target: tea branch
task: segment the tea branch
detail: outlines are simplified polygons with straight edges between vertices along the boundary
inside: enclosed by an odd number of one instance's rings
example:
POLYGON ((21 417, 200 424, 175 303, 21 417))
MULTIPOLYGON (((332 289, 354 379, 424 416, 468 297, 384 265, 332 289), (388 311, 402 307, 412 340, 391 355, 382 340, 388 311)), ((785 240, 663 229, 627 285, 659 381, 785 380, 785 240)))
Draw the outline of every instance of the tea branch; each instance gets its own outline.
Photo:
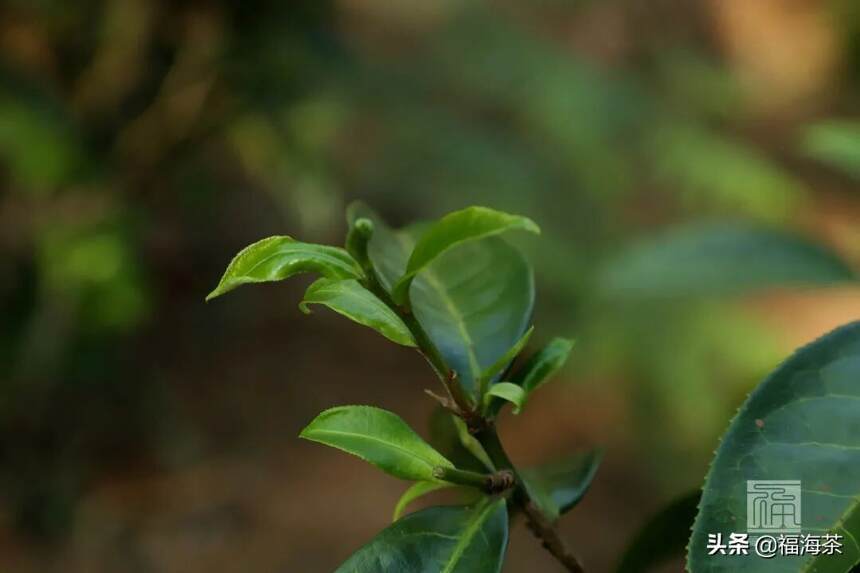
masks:
POLYGON ((544 548, 571 573, 583 573, 583 569, 578 559, 566 546, 553 523, 546 518, 537 508, 524 486, 523 481, 508 457, 498 436, 493 420, 485 416, 464 390, 455 371, 448 366, 443 356, 414 315, 408 305, 398 305, 382 285, 367 255, 367 245, 373 231, 372 223, 366 219, 357 221, 347 241, 347 249, 361 265, 365 273, 365 286, 378 297, 401 318, 413 336, 418 350, 428 362, 445 388, 449 398, 427 392, 445 407, 464 420, 469 430, 484 448, 499 472, 488 476, 455 470, 440 467, 438 478, 479 488, 492 493, 513 489, 511 499, 517 508, 521 509, 526 517, 528 527, 541 542, 544 548))

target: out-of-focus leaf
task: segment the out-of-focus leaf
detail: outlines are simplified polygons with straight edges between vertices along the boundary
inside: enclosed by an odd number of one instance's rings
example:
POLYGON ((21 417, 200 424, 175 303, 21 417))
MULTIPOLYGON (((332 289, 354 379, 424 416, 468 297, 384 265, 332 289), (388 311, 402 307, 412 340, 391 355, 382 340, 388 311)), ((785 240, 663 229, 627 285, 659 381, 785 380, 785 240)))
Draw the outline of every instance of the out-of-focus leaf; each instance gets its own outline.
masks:
POLYGON ((389 474, 402 479, 420 481, 437 481, 432 474, 435 467, 454 467, 451 463, 422 439, 397 415, 382 409, 366 406, 341 406, 324 411, 300 433, 302 438, 334 447, 357 456, 378 467, 389 474))
POLYGON ((489 471, 495 471, 495 467, 482 445, 469 431, 465 422, 459 416, 449 415, 457 432, 457 436, 461 444, 466 450, 486 467, 489 471))
POLYGON ((661 299, 732 294, 771 287, 828 285, 852 280, 857 276, 835 253, 803 238, 775 230, 741 224, 716 223, 682 227, 671 231, 660 238, 634 246, 603 269, 597 285, 605 297, 620 299, 661 299))
POLYGON ((683 556, 696 514, 701 494, 697 489, 675 500, 648 519, 628 546, 621 560, 617 573, 644 573, 670 559, 683 556))
POLYGON ((802 147, 808 155, 843 171, 852 177, 860 179, 860 122, 852 121, 825 122, 814 125, 805 132, 802 142, 802 147))
POLYGON ((574 344, 574 339, 555 338, 533 356, 529 360, 512 378, 512 382, 522 387, 525 393, 524 398, 527 399, 529 395, 542 385, 548 381, 550 377, 563 367, 566 362, 574 344))
POLYGON ((345 250, 337 247, 299 242, 288 236, 273 236, 254 243, 238 253, 228 266, 217 287, 205 299, 210 300, 244 284, 278 281, 302 272, 315 272, 331 279, 361 279, 363 274, 359 266, 345 250))
POLYGON ((508 518, 505 500, 488 498, 472 507, 433 507, 406 516, 392 524, 354 554, 337 569, 335 573, 377 573, 381 572, 416 573, 500 573, 508 540, 508 518))
POLYGON ((438 490, 455 487, 456 484, 421 481, 414 484, 408 489, 404 493, 398 501, 394 509, 392 521, 397 521, 402 515, 407 506, 414 501, 428 494, 438 490))
POLYGON ((839 328, 799 350, 757 387, 743 405, 724 436, 706 479, 689 547, 687 565, 692 573, 719 570, 769 572, 815 571, 825 573, 845 572, 860 561, 860 547, 853 541, 860 533, 860 420, 860 321, 839 328), (795 480, 802 505, 798 533, 820 535, 829 532, 843 536, 842 554, 836 555, 778 555, 771 559, 762 559, 752 551, 747 555, 710 555, 707 546, 709 534, 721 534, 724 540, 747 524, 748 480, 795 480))
POLYGON ((554 520, 568 511, 578 503, 585 494, 595 475, 602 458, 602 451, 592 450, 571 456, 563 460, 536 467, 523 469, 520 473, 529 494, 541 510, 549 519, 554 520))
MULTIPOLYGON (((521 339, 531 317, 534 301, 534 283, 531 269, 518 251, 496 236, 479 241, 470 241, 448 251, 417 274, 411 286, 410 297, 414 315, 443 355, 447 363, 458 375, 460 383, 475 398, 481 373, 502 358, 509 349, 521 339)), ((374 223, 374 232, 368 247, 369 256, 382 285, 389 290, 402 274, 420 228, 414 227, 398 232, 391 231, 380 218, 364 206, 356 205, 350 208, 350 218, 367 217, 374 223)))
POLYGON ((27 187, 29 191, 43 191, 47 188, 64 183, 70 177, 81 162, 80 144, 68 120, 59 113, 57 107, 44 102, 38 102, 28 98, 28 102, 12 97, 0 96, 0 153, 15 181, 27 187))
POLYGON ((336 280, 321 278, 311 284, 299 306, 303 312, 310 314, 309 304, 323 304, 338 313, 360 324, 370 327, 392 341, 405 346, 415 346, 415 342, 408 328, 398 316, 381 300, 354 279, 336 280))
POLYGON ((528 342, 535 328, 531 326, 517 343, 513 346, 495 363, 486 369, 481 375, 479 387, 483 389, 506 369, 511 362, 517 357, 528 342))
POLYGON ((523 230, 539 234, 540 230, 536 224, 526 217, 508 214, 484 207, 471 207, 448 214, 430 226, 417 240, 409 258, 403 275, 394 286, 392 293, 394 300, 405 304, 414 276, 448 250, 465 242, 489 237, 511 230, 523 230))
POLYGON ((651 146, 656 177, 677 194, 678 199, 692 210, 699 211, 703 208, 755 216, 762 219, 780 221, 804 198, 804 189, 798 181, 759 151, 740 140, 733 140, 694 125, 669 125, 655 130, 651 146))
POLYGON ((508 382, 501 382, 491 386, 488 391, 487 397, 497 397, 512 403, 514 406, 513 414, 518 414, 523 406, 527 395, 521 386, 508 382))

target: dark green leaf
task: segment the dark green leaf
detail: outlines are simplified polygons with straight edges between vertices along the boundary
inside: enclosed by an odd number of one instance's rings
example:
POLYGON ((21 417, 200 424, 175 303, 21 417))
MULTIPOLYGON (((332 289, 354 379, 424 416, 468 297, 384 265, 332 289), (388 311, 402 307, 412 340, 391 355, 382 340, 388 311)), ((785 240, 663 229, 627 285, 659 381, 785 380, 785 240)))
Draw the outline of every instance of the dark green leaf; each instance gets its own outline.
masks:
POLYGON ((533 356, 529 360, 512 378, 512 382, 521 386, 525 392, 525 398, 550 379, 550 377, 563 367, 574 345, 574 339, 555 338, 533 356))
POLYGON ((217 287, 205 299, 210 300, 244 284, 278 281, 302 272, 315 272, 331 279, 359 279, 364 275, 358 265, 344 249, 336 247, 298 242, 287 236, 273 236, 257 242, 240 251, 230 263, 217 287))
POLYGON ((435 467, 454 467, 451 463, 423 440, 397 415, 381 409, 367 406, 341 406, 324 411, 301 432, 302 438, 334 447, 357 456, 378 467, 389 474, 402 479, 421 481, 438 481, 432 476, 435 467))
POLYGON ((757 387, 743 405, 724 436, 704 485, 701 503, 690 542, 687 567, 694 573, 720 570, 740 572, 796 572, 843 573, 860 560, 860 548, 855 540, 860 536, 860 380, 860 321, 839 328, 798 351, 757 387), (726 540, 731 532, 747 532, 747 480, 799 480, 801 485, 801 533, 818 535, 831 532, 843 536, 842 555, 777 556, 772 559, 761 559, 752 550, 749 556, 707 555, 708 534, 722 534, 726 540))
POLYGON ((530 496, 549 519, 554 520, 568 511, 578 503, 585 494, 595 475, 602 458, 602 452, 597 449, 571 456, 564 460, 532 468, 525 468, 520 472, 530 496))
MULTIPOLYGON (((534 300, 534 284, 531 270, 519 252, 499 238, 492 237, 484 240, 467 242, 445 253, 416 276, 411 289, 411 303, 415 316, 442 354, 450 367, 457 372, 461 384, 472 396, 477 396, 477 386, 482 372, 502 358, 523 336, 531 316, 534 300)), ((368 247, 369 255, 380 281, 386 289, 390 289, 398 277, 402 275, 418 229, 413 227, 405 231, 392 232, 381 219, 364 206, 356 205, 350 209, 350 217, 365 217, 374 222, 374 233, 368 247)))
POLYGON ((694 491, 677 499, 649 518, 639 531, 626 550, 616 573, 645 573, 671 559, 683 556, 694 520, 701 495, 700 491, 694 491))
POLYGON ((409 573, 500 573, 508 540, 508 518, 504 499, 487 499, 471 507, 434 507, 405 516, 384 530, 337 569, 335 573, 379 573, 386 572, 409 573))
POLYGON ((393 342, 407 346, 415 346, 414 340, 408 328, 398 316, 383 302, 354 279, 344 280, 334 280, 323 278, 313 283, 307 290, 303 300, 299 305, 303 312, 310 313, 308 306, 312 304, 322 304, 356 322, 374 329, 393 342))
POLYGON ((770 287, 827 285, 853 280, 855 276, 851 269, 830 250, 801 238, 771 229, 727 223, 691 226, 673 230, 660 238, 634 247, 607 266, 602 272, 598 286, 606 297, 628 299, 654 299, 731 294, 770 287))
POLYGON ((505 213, 484 207, 470 207, 446 215, 423 232, 415 243, 403 274, 395 285, 392 292, 395 301, 405 303, 409 292, 409 288, 414 276, 450 249, 465 242, 485 238, 511 230, 523 230, 539 234, 541 229, 528 218, 505 213))
POLYGON ((513 414, 518 414, 523 406, 525 401, 526 394, 521 386, 508 382, 501 382, 491 386, 485 398, 485 402, 489 402, 491 397, 496 397, 511 402, 514 406, 513 414))
POLYGON ((392 521, 397 521, 402 515, 408 505, 417 499, 435 491, 443 489, 457 487, 456 484, 421 481, 414 484, 407 489, 398 501, 394 510, 392 521))

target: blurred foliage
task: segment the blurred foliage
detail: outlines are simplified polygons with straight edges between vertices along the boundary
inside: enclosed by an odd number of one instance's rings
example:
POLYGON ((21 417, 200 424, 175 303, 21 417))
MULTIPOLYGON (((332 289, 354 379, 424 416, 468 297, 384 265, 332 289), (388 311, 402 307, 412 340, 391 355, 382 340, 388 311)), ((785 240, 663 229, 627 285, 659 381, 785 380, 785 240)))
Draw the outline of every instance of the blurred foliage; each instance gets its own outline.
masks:
MULTIPOLYGON (((743 394, 781 355, 764 326, 735 302, 700 291, 681 300, 641 300, 635 305, 606 302, 596 288, 605 265, 658 228, 718 219, 805 235, 821 235, 815 204, 827 197, 856 215, 859 145, 856 122, 860 66, 860 14, 852 1, 810 3, 834 22, 830 34, 838 50, 840 77, 814 77, 821 89, 787 110, 755 103, 748 85, 769 81, 740 73, 731 34, 708 5, 669 0, 646 11, 633 1, 411 3, 253 0, 156 3, 146 0, 14 1, 0 5, 0 309, 1 480, 22 524, 35 533, 61 532, 83 483, 110 464, 141 457, 166 464, 164 431, 195 433, 170 415, 176 394, 151 356, 153 341, 172 337, 181 323, 193 331, 183 341, 214 336, 197 309, 232 252, 262 236, 284 232, 307 241, 336 236, 345 202, 360 197, 398 223, 477 203, 530 215, 546 232, 531 254, 543 299, 537 312, 581 343, 569 372, 602 388, 611 379, 637 415, 631 434, 657 449, 651 462, 658 480, 688 486, 698 478, 714 438, 743 394), (685 468, 657 469, 680 452, 695 451, 685 468)), ((667 264, 681 277, 690 268, 669 261, 641 271, 660 274, 667 264)), ((780 74, 806 74, 804 68, 783 67, 780 74)), ((726 272, 747 275, 750 271, 728 265, 726 272)), ((709 265, 688 252, 697 268, 709 265)), ((749 248, 767 249, 767 239, 749 248)))

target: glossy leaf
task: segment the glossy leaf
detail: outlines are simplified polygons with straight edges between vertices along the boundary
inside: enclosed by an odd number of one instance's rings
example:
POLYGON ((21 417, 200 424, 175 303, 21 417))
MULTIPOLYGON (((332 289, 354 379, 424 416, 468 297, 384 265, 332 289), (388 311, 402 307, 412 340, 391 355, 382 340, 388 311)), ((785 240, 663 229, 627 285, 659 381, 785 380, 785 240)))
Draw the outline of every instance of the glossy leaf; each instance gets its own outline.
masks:
POLYGON ((397 415, 382 409, 366 406, 341 406, 324 411, 300 433, 302 438, 334 447, 357 456, 378 467, 389 474, 402 479, 420 481, 437 481, 432 474, 435 467, 454 467, 451 463, 422 439, 397 415))
POLYGON ((660 238, 637 245, 610 263, 601 273, 598 287, 606 297, 624 299, 655 299, 732 294, 770 287, 828 285, 848 281, 857 278, 851 269, 831 251, 806 239, 775 230, 742 224, 713 224, 682 227, 671 231, 660 238))
POLYGON ((700 491, 696 490, 673 501, 647 520, 626 549, 616 573, 645 573, 674 558, 681 558, 684 554, 701 495, 700 491))
POLYGON ((408 505, 418 499, 433 492, 443 489, 458 487, 454 484, 422 481, 414 484, 408 489, 404 493, 398 501, 394 510, 392 521, 397 521, 402 515, 408 505))
POLYGON ((561 461, 521 470, 520 474, 530 495, 541 510, 549 519, 554 520, 574 507, 586 493, 596 473, 602 458, 602 452, 597 449, 571 456, 561 461))
POLYGON ((415 342, 408 328, 398 316, 383 302, 354 279, 344 280, 334 280, 323 278, 311 284, 299 306, 303 312, 310 313, 309 304, 321 304, 358 323, 372 328, 393 342, 406 346, 415 346, 415 342))
POLYGON ((396 302, 405 303, 409 293, 409 287, 415 275, 450 249, 465 242, 489 237, 511 230, 522 230, 540 234, 540 229, 534 222, 525 217, 509 214, 484 207, 470 207, 446 215, 423 232, 418 239, 410 255, 403 275, 394 286, 392 294, 396 302))
MULTIPOLYGON (((418 274, 412 284, 410 297, 413 313, 452 369, 456 371, 463 387, 473 396, 477 396, 478 383, 483 372, 503 357, 507 351, 521 339, 529 324, 534 302, 534 283, 531 269, 517 250, 496 236, 484 240, 467 242, 445 253, 418 274)), ((390 290, 403 272, 420 227, 413 227, 401 232, 391 231, 380 218, 367 208, 359 204, 350 208, 350 218, 365 217, 374 222, 374 232, 368 247, 369 256, 382 285, 390 290)))
POLYGON ((491 386, 486 397, 486 401, 489 405, 490 398, 494 397, 511 402, 514 406, 513 414, 518 414, 523 406, 525 401, 526 395, 525 391, 521 386, 508 382, 501 382, 491 386))
POLYGON ((511 381, 522 387, 526 397, 549 380, 549 378, 564 366, 574 345, 574 339, 555 338, 528 360, 526 364, 516 372, 511 381))
POLYGON ((860 547, 854 539, 860 539, 860 376, 860 322, 855 322, 838 329, 799 350, 757 387, 742 406, 723 438, 704 485, 702 498, 689 546, 688 567, 692 573, 717 571, 750 572, 801 572, 834 573, 847 571, 860 560, 860 547), (801 533, 819 535, 829 532, 844 536, 841 555, 777 556, 771 559, 760 559, 753 550, 749 556, 707 555, 708 534, 722 534, 726 540, 730 532, 745 532, 747 524, 747 480, 799 480, 801 484, 801 533))
POLYGON ((345 250, 337 247, 299 242, 288 236, 273 236, 257 242, 240 251, 229 264, 217 287, 206 297, 207 301, 245 284, 278 281, 303 272, 315 272, 331 279, 358 279, 364 276, 359 266, 345 250))
POLYGON ((375 573, 386 572, 409 573, 500 573, 508 540, 508 516, 504 499, 487 499, 471 507, 433 507, 405 516, 384 530, 347 560, 335 573, 375 573))

